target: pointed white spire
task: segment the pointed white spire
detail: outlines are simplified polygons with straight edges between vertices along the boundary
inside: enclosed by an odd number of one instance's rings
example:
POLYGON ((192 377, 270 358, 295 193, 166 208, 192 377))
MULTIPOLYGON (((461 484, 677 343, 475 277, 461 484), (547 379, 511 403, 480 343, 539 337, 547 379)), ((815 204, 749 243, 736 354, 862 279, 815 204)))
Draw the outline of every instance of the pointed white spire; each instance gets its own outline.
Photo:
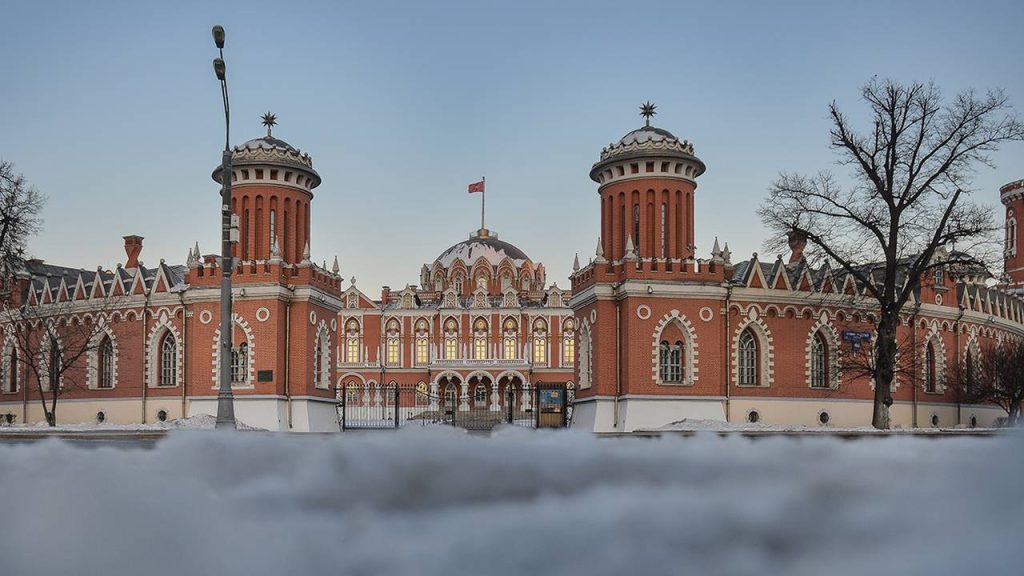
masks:
POLYGON ((271 242, 271 249, 270 256, 272 261, 277 260, 278 262, 281 258, 281 255, 278 243, 276 238, 273 238, 271 242))
POLYGON ((635 247, 631 237, 631 235, 627 234, 624 259, 629 260, 634 260, 637 256, 635 252, 635 247))
POLYGON ((727 264, 731 264, 731 252, 729 248, 728 242, 726 242, 723 249, 722 254, 722 260, 727 264))
POLYGON ((337 255, 335 255, 332 267, 332 272, 334 275, 338 275, 340 271, 340 267, 337 255))
POLYGON ((310 264, 310 248, 308 240, 307 240, 304 247, 302 263, 306 264, 310 264))
POLYGON ((188 267, 192 267, 196 260, 195 255, 192 248, 190 246, 188 253, 188 255, 186 261, 186 266, 188 267))
POLYGON ((711 253, 712 257, 715 258, 719 257, 721 255, 721 251, 718 238, 716 235, 711 253))
POLYGON ((579 271, 580 267, 578 253, 576 253, 574 258, 573 267, 573 271, 574 273, 579 271))
POLYGON ((596 254, 596 262, 603 262, 605 261, 603 248, 602 241, 601 237, 599 236, 597 241, 596 254))

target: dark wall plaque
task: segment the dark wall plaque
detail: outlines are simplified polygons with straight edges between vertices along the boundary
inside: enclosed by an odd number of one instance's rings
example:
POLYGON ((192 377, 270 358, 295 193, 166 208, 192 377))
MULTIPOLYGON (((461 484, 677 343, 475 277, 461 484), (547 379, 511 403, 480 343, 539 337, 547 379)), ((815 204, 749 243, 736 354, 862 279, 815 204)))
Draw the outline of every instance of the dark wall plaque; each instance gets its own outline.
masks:
POLYGON ((269 382, 273 381, 273 370, 261 370, 257 372, 257 381, 262 382, 269 382))

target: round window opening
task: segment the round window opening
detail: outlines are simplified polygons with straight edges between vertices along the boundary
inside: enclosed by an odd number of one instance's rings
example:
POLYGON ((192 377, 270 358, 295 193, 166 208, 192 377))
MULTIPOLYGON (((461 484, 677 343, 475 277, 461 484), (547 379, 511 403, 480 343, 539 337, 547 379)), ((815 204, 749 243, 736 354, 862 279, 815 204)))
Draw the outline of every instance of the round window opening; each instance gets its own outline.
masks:
POLYGON ((106 417, 104 412, 103 411, 99 411, 96 415, 96 420, 98 423, 102 423, 105 421, 106 417))
POLYGON ((751 410, 747 416, 747 421, 750 423, 758 423, 760 419, 759 412, 755 410, 751 410))
POLYGON ((818 418, 820 423, 823 425, 829 424, 830 420, 830 416, 828 412, 824 411, 820 413, 818 418))
POLYGON ((975 416, 971 416, 970 421, 970 427, 972 428, 976 428, 978 424, 977 417, 975 416))
POLYGON ((933 414, 930 421, 932 426, 937 427, 939 424, 939 418, 937 414, 933 414))
POLYGON ((165 422, 167 419, 168 415, 166 411, 167 410, 159 410, 157 413, 157 417, 160 422, 165 422))

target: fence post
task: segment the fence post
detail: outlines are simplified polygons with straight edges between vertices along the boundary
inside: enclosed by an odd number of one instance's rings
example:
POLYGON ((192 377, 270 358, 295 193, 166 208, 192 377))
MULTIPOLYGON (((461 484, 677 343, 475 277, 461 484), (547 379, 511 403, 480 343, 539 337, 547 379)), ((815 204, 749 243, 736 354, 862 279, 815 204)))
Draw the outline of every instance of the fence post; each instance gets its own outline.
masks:
POLYGON ((568 395, 567 396, 568 386, 563 383, 560 388, 561 396, 561 411, 562 427, 566 427, 568 422, 567 421, 567 417, 568 395))
POLYGON ((535 428, 540 428, 540 412, 541 414, 540 399, 541 396, 540 391, 541 384, 539 381, 532 391, 533 397, 534 427, 535 428))
POLYGON ((341 430, 344 431, 346 430, 346 424, 345 420, 346 412, 347 390, 347 386, 343 386, 341 390, 341 398, 340 400, 341 414, 339 419, 340 423, 341 430))
POLYGON ((400 427, 400 418, 399 414, 400 404, 400 386, 396 382, 394 389, 394 428, 397 429, 400 427))

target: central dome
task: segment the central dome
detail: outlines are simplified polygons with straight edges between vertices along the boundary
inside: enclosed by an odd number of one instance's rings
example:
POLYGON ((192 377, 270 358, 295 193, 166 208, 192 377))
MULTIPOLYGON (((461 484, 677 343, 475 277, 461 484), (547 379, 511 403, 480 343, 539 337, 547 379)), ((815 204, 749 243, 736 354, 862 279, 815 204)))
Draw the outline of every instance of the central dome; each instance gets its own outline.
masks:
POLYGON ((512 244, 498 239, 496 234, 485 230, 475 232, 469 239, 455 244, 440 254, 435 261, 445 268, 450 267, 456 260, 460 260, 469 268, 483 256, 492 266, 498 266, 507 256, 517 267, 530 259, 524 252, 512 244))
POLYGON ((671 141, 676 141, 680 140, 669 131, 651 126, 645 126, 628 133, 620 139, 617 145, 622 146, 633 144, 641 144, 650 141, 656 142, 671 141))

